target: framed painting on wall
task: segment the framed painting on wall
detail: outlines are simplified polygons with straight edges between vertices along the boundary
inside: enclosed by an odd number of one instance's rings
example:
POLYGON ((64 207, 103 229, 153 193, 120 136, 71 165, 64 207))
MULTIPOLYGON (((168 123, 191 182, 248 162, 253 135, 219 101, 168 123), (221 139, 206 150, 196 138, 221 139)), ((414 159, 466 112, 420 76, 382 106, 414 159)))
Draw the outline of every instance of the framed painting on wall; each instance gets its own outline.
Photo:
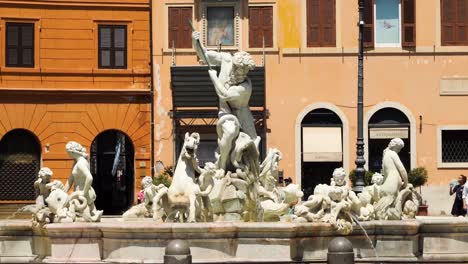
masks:
POLYGON ((224 46, 232 46, 235 44, 234 17, 234 7, 207 7, 207 46, 216 46, 220 44, 224 46))

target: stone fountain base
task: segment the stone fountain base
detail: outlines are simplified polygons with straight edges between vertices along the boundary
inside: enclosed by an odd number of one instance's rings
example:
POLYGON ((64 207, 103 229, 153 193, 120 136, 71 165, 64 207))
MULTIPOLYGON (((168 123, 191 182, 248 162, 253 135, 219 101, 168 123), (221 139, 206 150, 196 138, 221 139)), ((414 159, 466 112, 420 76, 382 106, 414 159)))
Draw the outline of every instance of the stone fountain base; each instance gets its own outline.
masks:
MULTIPOLYGON (((338 235, 330 225, 317 223, 205 223, 183 224, 157 224, 149 220, 130 221, 124 222, 120 219, 104 219, 99 223, 64 223, 47 225, 44 229, 32 228, 31 221, 19 220, 0 221, 0 262, 19 262, 40 261, 49 263, 60 262, 98 263, 111 262, 141 262, 162 263, 165 247, 171 239, 183 239, 189 242, 194 262, 249 262, 305 260, 326 260, 327 249, 329 241, 338 235)), ((375 246, 377 253, 381 260, 389 259, 414 260, 468 260, 468 221, 464 218, 447 218, 423 217, 415 220, 401 221, 371 221, 362 224, 375 246)), ((347 237, 353 244, 357 259, 374 259, 375 254, 367 238, 359 227, 355 227, 353 233, 347 237)))

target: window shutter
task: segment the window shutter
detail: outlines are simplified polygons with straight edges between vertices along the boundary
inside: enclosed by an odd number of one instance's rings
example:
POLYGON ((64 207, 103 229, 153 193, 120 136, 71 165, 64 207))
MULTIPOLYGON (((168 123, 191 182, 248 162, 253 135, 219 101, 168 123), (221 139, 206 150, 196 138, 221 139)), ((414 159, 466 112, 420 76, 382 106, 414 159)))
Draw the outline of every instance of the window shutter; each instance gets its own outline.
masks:
POLYGON ((179 25, 181 18, 181 9, 179 8, 169 8, 169 36, 169 48, 176 47, 177 47, 179 34, 179 25))
POLYGON ((6 66, 19 67, 34 67, 34 23, 14 23, 6 22, 6 52, 6 60, 5 62, 6 66))
POLYGON ((191 28, 188 22, 190 20, 192 20, 192 7, 170 7, 169 10, 168 36, 169 42, 168 44, 169 48, 173 48, 173 43, 175 48, 192 48, 191 35, 191 28))
POLYGON ((467 45, 468 43, 468 0, 456 0, 458 1, 457 10, 457 16, 456 35, 457 39, 456 37, 457 42, 461 45, 467 45))
POLYGON ((307 0, 307 46, 310 47, 319 47, 320 45, 320 28, 321 24, 320 17, 320 0, 307 0))
POLYGON ((18 64, 19 34, 19 27, 15 25, 8 25, 7 23, 6 40, 7 47, 6 64, 9 65, 16 65, 18 64))
POLYGON ((191 22, 192 18, 192 8, 190 7, 183 7, 181 13, 181 18, 180 25, 181 23, 181 28, 179 36, 180 43, 178 43, 178 48, 191 48, 192 46, 192 37, 191 39, 192 30, 189 24, 189 19, 191 22))
POLYGON ((364 47, 370 48, 374 47, 374 0, 364 0, 364 16, 363 18, 364 22, 363 37, 364 47))
POLYGON ((335 19, 335 0, 321 0, 320 4, 321 16, 320 20, 321 26, 321 46, 331 47, 335 47, 336 45, 335 19))
POLYGON ((127 67, 127 26, 119 25, 98 25, 98 31, 99 41, 98 62, 99 68, 109 68, 114 69, 127 67))
POLYGON ((402 47, 413 48, 416 46, 416 25, 415 0, 402 0, 402 37, 402 47))
POLYGON ((262 14, 263 22, 263 36, 265 40, 265 47, 273 47, 273 7, 269 6, 270 7, 263 7, 263 16, 262 14))
POLYGON ((24 65, 33 66, 33 64, 34 58, 33 60, 34 52, 33 48, 34 46, 34 26, 31 24, 26 24, 21 26, 21 48, 22 46, 21 53, 21 64, 24 65))
POLYGON ((114 65, 116 67, 125 67, 126 59, 126 47, 127 45, 126 28, 120 28, 116 27, 115 29, 114 27, 114 47, 115 51, 114 60, 115 60, 114 65))
POLYGON ((441 35, 441 39, 442 45, 449 45, 454 44, 456 39, 455 34, 456 9, 455 2, 454 0, 441 0, 441 31, 442 29, 441 35))
POLYGON ((273 47, 273 8, 270 6, 265 6, 261 7, 249 7, 249 47, 255 48, 259 48, 263 47, 263 37, 265 40, 265 47, 273 47))
POLYGON ((252 47, 262 47, 262 43, 260 41, 259 43, 260 35, 260 19, 261 21, 260 14, 260 9, 256 7, 253 7, 249 8, 249 46, 252 47))

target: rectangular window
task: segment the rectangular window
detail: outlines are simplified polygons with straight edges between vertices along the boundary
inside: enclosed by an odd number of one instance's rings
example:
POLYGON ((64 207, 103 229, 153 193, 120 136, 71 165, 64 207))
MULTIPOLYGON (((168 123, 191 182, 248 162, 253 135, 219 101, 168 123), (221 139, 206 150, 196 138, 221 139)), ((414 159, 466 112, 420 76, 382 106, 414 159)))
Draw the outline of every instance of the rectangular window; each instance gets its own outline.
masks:
POLYGON ((397 47, 401 45, 400 38, 400 0, 375 0, 375 42, 376 46, 385 47, 397 47))
POLYGON ((224 46, 234 46, 235 42, 234 17, 234 7, 207 7, 207 46, 216 46, 220 44, 224 46))
POLYGON ((192 21, 192 7, 170 7, 168 13, 169 11, 169 48, 192 48, 192 43, 191 36, 192 30, 189 24, 189 20, 192 21))
POLYGON ((307 47, 336 47, 336 19, 335 0, 307 0, 307 47))
POLYGON ((263 41, 266 48, 267 47, 273 47, 273 7, 269 6, 265 6, 261 7, 249 7, 249 47, 254 48, 258 48, 263 47, 263 41))
POLYGON ((467 163, 468 166, 468 130, 441 130, 442 147, 442 163, 467 163))
POLYGON ((364 18, 363 16, 364 27, 363 38, 365 47, 372 47, 376 46, 381 47, 397 47, 414 48, 416 44, 416 11, 415 0, 364 0, 364 18))
POLYGON ((119 69, 123 69, 127 68, 127 25, 98 25, 98 31, 99 39, 98 37, 99 55, 98 53, 99 59, 98 60, 99 68, 119 69))
POLYGON ((6 22, 6 53, 6 63, 5 63, 7 67, 34 67, 34 23, 16 23, 6 22))
POLYGON ((441 0, 441 35, 442 45, 446 46, 463 45, 468 45, 468 0, 441 0))

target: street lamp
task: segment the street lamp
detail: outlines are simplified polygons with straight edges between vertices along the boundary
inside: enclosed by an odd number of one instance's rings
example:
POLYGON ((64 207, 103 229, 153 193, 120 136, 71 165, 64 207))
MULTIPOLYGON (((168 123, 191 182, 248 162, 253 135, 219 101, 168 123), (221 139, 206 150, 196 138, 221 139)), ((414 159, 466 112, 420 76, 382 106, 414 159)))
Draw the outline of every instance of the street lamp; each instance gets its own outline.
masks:
POLYGON ((363 41, 364 19, 364 0, 358 0, 359 8, 359 20, 358 24, 359 30, 359 34, 358 69, 358 87, 357 110, 357 133, 356 154, 356 158, 355 162, 356 166, 355 174, 356 176, 356 182, 353 188, 354 192, 362 192, 365 185, 364 178, 365 174, 365 170, 364 166, 366 162, 364 156, 364 149, 363 126, 363 41))

